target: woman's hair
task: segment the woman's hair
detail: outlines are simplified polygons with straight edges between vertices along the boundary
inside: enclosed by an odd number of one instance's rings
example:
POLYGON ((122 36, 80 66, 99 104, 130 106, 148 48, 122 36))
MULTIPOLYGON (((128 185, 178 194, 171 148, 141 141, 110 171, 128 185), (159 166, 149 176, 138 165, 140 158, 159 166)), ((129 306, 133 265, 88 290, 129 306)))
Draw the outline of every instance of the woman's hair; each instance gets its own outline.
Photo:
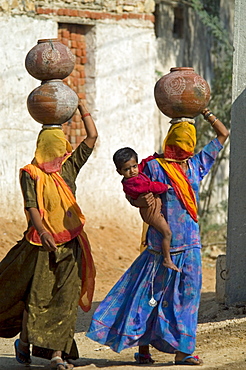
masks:
POLYGON ((113 160, 116 167, 116 169, 121 170, 121 169, 125 163, 133 158, 135 159, 138 164, 138 154, 132 149, 128 147, 126 147, 118 150, 117 150, 113 156, 113 160))

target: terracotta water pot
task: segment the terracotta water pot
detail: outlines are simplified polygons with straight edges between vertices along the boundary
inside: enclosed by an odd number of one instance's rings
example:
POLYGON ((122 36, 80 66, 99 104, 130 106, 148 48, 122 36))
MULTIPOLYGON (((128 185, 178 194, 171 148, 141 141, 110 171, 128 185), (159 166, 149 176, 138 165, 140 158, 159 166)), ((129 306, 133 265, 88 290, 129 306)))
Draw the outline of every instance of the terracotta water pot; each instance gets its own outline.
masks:
POLYGON ((67 46, 63 44, 57 39, 42 39, 27 53, 25 61, 25 66, 28 72, 35 78, 41 80, 60 79, 64 79, 71 73, 74 68, 75 64, 75 57, 67 46))
POLYGON ((42 84, 31 92, 27 99, 27 107, 30 114, 37 122, 44 124, 62 124, 68 121, 74 114, 78 106, 78 97, 76 93, 69 87, 62 82, 62 80, 50 80, 40 83, 42 84))
POLYGON ((195 73, 193 68, 187 67, 170 68, 170 73, 160 78, 157 82, 154 89, 154 94, 157 106, 165 115, 171 118, 177 118, 184 117, 193 118, 200 114, 203 109, 207 107, 210 97, 210 89, 208 83, 199 75, 195 73))

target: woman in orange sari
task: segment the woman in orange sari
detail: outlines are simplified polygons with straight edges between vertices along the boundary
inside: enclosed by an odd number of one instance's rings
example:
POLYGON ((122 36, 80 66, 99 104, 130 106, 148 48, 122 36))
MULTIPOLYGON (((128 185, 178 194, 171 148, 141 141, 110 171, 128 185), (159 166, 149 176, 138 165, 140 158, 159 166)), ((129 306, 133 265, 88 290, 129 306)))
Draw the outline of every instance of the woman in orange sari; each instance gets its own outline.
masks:
POLYGON ((0 283, 2 288, 0 294, 0 337, 13 337, 20 333, 20 338, 15 341, 16 360, 20 363, 27 365, 31 363, 29 344, 32 344, 32 355, 51 359, 51 368, 59 370, 70 369, 74 366, 67 363, 64 359, 69 356, 74 358, 78 357, 76 345, 73 338, 77 314, 78 303, 85 312, 90 309, 94 288, 95 270, 88 240, 83 228, 85 219, 75 199, 75 181, 80 170, 92 152, 97 138, 97 131, 94 123, 84 104, 80 103, 78 107, 86 130, 87 136, 73 152, 71 146, 60 127, 44 127, 38 137, 34 161, 20 170, 20 179, 28 224, 28 228, 24 234, 23 239, 14 246, 0 264, 0 283))

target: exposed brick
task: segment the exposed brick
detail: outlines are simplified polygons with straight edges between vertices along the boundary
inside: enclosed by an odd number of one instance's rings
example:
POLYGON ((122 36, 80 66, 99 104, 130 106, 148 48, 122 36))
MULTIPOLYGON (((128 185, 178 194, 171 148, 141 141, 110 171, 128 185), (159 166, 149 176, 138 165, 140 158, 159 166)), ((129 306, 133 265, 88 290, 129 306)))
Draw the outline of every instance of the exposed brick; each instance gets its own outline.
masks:
POLYGON ((77 65, 76 68, 78 71, 84 71, 84 66, 82 65, 77 65))
POLYGON ((76 51, 76 56, 77 56, 81 57, 82 55, 82 49, 77 48, 76 51))
POLYGON ((78 78, 75 77, 73 83, 73 85, 77 87, 79 84, 78 78))
POLYGON ((86 132, 85 128, 81 128, 81 134, 82 136, 86 136, 86 132))
POLYGON ((70 134, 71 128, 69 124, 68 123, 66 128, 67 130, 67 134, 70 138, 70 134))
POLYGON ((69 16, 69 9, 65 8, 64 10, 63 8, 63 15, 65 16, 69 16))
POLYGON ((44 14, 44 9, 40 8, 36 8, 36 13, 39 14, 44 14))
POLYGON ((73 118, 77 125, 78 128, 78 124, 80 123, 80 116, 77 114, 75 114, 73 118))
POLYGON ((79 100, 80 99, 85 99, 86 98, 85 93, 78 93, 79 100))
POLYGON ((116 19, 117 21, 122 19, 122 16, 120 14, 116 14, 114 17, 115 21, 116 19))
POLYGON ((78 11, 75 9, 71 9, 70 16, 72 16, 77 17, 78 15, 78 11))
POLYGON ((83 78, 79 78, 78 80, 78 84, 79 86, 84 85, 85 85, 85 79, 83 78))
POLYGON ((81 60, 82 64, 88 63, 87 62, 87 58, 86 57, 82 57, 81 60))
POLYGON ((63 37, 61 40, 61 41, 64 45, 69 46, 69 43, 67 39, 63 37))
POLYGON ((73 42, 73 39, 76 43, 76 33, 72 32, 70 35, 70 38, 73 42))
POLYGON ((63 124, 62 127, 63 130, 65 135, 67 134, 67 124, 63 124))
POLYGON ((75 136, 76 135, 76 131, 75 128, 71 128, 70 133, 71 136, 75 136))
POLYGON ((85 73, 84 70, 81 70, 80 73, 80 78, 84 78, 85 77, 85 73))
POLYGON ((63 16, 63 9, 58 9, 57 11, 57 15, 62 16, 63 16))
POLYGON ((52 9, 50 9, 46 8, 45 11, 44 15, 45 14, 51 14, 53 12, 52 9))
POLYGON ((76 142, 76 137, 73 135, 71 135, 70 138, 70 140, 69 140, 71 144, 75 144, 76 142))
POLYGON ((91 16, 91 12, 89 11, 85 11, 84 13, 84 17, 91 18, 93 18, 91 16))
POLYGON ((154 23, 155 21, 155 16, 153 15, 146 15, 148 14, 144 15, 145 20, 148 20, 154 23))

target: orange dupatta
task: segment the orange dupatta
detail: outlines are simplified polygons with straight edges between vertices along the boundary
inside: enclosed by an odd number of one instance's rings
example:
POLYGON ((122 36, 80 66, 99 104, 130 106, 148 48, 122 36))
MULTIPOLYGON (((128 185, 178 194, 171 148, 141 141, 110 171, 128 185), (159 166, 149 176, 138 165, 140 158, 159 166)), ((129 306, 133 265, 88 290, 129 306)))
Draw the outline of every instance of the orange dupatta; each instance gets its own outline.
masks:
POLYGON ((194 192, 187 177, 183 171, 177 163, 173 162, 168 162, 164 160, 166 159, 161 158, 157 158, 158 163, 162 166, 170 179, 175 192, 184 205, 188 212, 195 222, 198 222, 197 215, 197 204, 194 192))
POLYGON ((187 177, 178 163, 182 162, 192 156, 193 156, 196 143, 196 131, 194 125, 185 121, 172 124, 163 143, 163 148, 164 158, 157 158, 158 163, 163 167, 171 181, 173 187, 179 199, 181 200, 188 212, 195 222, 198 222, 197 215, 197 204, 195 194, 187 177))
MULTIPOLYGON (((56 245, 63 244, 77 237, 83 252, 82 265, 82 282, 81 293, 79 303, 82 309, 86 312, 90 310, 93 296, 95 281, 95 268, 88 239, 83 229, 85 218, 80 209, 72 192, 61 176, 57 172, 51 173, 45 173, 35 165, 29 164, 20 170, 29 173, 36 185, 37 201, 40 214, 44 227, 54 238, 56 245)), ((37 232, 33 226, 29 228, 26 237, 31 244, 42 245, 41 241, 37 232)), ((26 214, 28 220, 28 212, 26 214)))

